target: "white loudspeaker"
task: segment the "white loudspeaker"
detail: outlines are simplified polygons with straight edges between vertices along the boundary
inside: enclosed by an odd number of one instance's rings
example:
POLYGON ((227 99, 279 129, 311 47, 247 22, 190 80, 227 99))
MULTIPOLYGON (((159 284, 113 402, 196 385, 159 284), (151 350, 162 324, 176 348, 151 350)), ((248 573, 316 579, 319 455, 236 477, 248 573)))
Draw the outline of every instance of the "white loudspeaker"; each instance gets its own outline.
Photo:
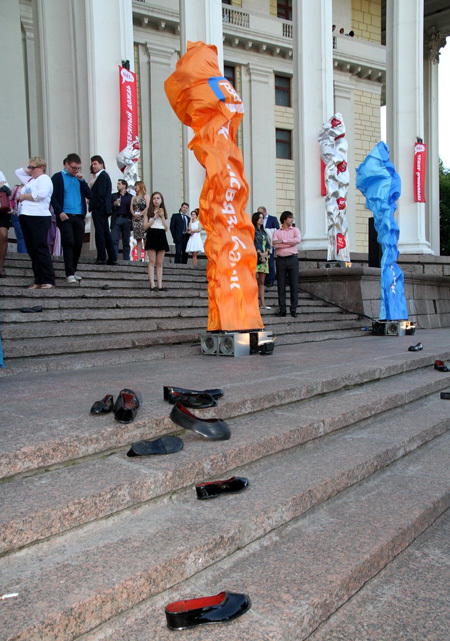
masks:
POLYGON ((201 350, 202 354, 209 355, 218 355, 218 340, 219 336, 215 334, 205 334, 201 336, 201 350))

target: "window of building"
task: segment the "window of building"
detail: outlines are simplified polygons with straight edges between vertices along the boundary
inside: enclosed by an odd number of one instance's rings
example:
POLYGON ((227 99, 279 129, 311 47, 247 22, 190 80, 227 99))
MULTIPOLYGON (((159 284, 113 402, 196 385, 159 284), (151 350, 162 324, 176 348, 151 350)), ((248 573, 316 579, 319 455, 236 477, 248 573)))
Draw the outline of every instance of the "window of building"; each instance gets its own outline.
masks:
POLYGON ((234 88, 236 88, 236 79, 235 66, 231 65, 224 64, 224 77, 231 83, 234 88))
POLYGON ((275 75, 275 104, 279 106, 291 107, 291 78, 286 76, 275 75))
POLYGON ((292 130, 276 129, 276 130, 276 157, 282 159, 292 159, 292 130))
POLYGON ((277 0, 277 14, 278 18, 292 21, 292 0, 277 0))
POLYGON ((232 3, 232 1, 230 0, 222 0, 222 4, 231 5, 232 3))

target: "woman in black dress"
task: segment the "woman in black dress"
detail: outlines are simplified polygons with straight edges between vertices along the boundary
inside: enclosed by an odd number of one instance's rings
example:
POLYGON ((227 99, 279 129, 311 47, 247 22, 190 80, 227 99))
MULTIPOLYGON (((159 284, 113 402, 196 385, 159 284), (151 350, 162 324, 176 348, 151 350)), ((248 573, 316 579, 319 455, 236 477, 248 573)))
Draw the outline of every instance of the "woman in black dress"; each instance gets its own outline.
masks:
POLYGON ((153 192, 150 198, 150 205, 144 216, 143 224, 143 228, 147 233, 147 238, 145 248, 147 251, 149 261, 148 268, 148 274, 151 291, 168 291, 162 285, 163 263, 165 252, 169 250, 166 234, 168 227, 167 219, 168 217, 162 194, 159 192, 153 192), (154 277, 154 268, 156 264, 156 272, 157 286, 155 286, 154 277))

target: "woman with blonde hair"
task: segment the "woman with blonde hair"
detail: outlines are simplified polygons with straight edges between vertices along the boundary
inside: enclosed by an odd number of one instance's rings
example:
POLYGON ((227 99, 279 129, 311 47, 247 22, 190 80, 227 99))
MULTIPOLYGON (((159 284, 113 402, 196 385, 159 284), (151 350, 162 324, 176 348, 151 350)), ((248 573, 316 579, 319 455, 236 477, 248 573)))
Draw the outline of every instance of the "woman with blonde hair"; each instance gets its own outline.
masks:
POLYGON ((55 285, 55 278, 53 265, 47 242, 47 237, 51 222, 50 202, 53 191, 53 184, 50 177, 46 173, 46 161, 41 157, 31 157, 27 167, 18 169, 14 172, 23 185, 17 198, 21 206, 19 219, 28 252, 31 260, 34 277, 34 284, 30 285, 29 289, 52 289, 55 285))
POLYGON ((147 213, 150 203, 150 197, 147 193, 146 187, 143 181, 137 181, 134 186, 136 194, 132 199, 130 205, 130 212, 132 215, 132 225, 133 235, 136 241, 137 257, 137 261, 141 261, 142 246, 142 242, 145 238, 145 231, 143 227, 143 223, 146 212, 147 213))
POLYGON ((167 291, 167 289, 162 287, 163 263, 165 252, 169 250, 166 234, 168 227, 167 218, 168 218, 163 196, 160 192, 153 192, 150 198, 150 205, 144 216, 143 224, 143 228, 147 233, 147 237, 145 247, 149 258, 148 273, 151 291, 167 291), (156 270, 157 286, 155 286, 154 277, 154 268, 156 264, 156 270))

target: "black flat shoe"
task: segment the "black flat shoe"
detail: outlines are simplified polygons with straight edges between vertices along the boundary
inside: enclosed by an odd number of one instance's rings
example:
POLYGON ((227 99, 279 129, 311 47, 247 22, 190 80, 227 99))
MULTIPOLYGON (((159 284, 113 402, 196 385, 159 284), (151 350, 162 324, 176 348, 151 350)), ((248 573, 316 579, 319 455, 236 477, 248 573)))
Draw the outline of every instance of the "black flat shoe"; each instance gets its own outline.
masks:
POLYGON ((151 441, 141 441, 132 443, 131 447, 127 454, 128 457, 132 457, 152 455, 162 455, 174 453, 181 450, 183 447, 183 443, 180 438, 173 436, 164 436, 151 441))
POLYGON ((167 292, 168 290, 167 288, 163 287, 159 288, 159 291, 162 292, 167 292))
POLYGON ((113 408, 113 396, 107 393, 103 399, 95 402, 92 406, 90 412, 92 414, 99 414, 110 413, 113 408))
POLYGON ((151 286, 150 291, 157 292, 159 291, 158 287, 154 286, 156 287, 152 287, 151 286))
POLYGON ((290 313, 291 317, 296 318, 298 316, 297 312, 292 312, 290 313))
POLYGON ((414 352, 419 351, 423 349, 423 347, 422 343, 418 343, 418 344, 411 346, 408 347, 408 351, 414 352))
POLYGON ((440 360, 436 360, 434 364, 434 368, 439 371, 446 372, 450 371, 450 369, 440 360))
POLYGON ((286 312, 277 312, 279 313, 274 314, 278 317, 286 317, 286 312))
POLYGON ((185 388, 169 386, 163 386, 163 392, 164 400, 169 401, 169 393, 176 393, 180 394, 184 396, 196 396, 202 394, 207 394, 215 399, 221 398, 224 394, 222 390, 218 388, 213 389, 199 390, 193 390, 185 388))
POLYGON ((173 407, 170 414, 171 420, 176 424, 182 427, 193 431, 210 440, 229 440, 231 433, 229 426, 225 422, 220 419, 215 418, 207 419, 202 419, 195 416, 185 407, 178 401, 173 407))
POLYGON ((223 591, 217 595, 205 597, 185 600, 169 603, 165 608, 166 619, 168 628, 172 630, 180 630, 195 627, 204 624, 220 623, 232 621, 246 612, 251 606, 251 602, 248 595, 223 591))
POLYGON ((114 405, 114 416, 117 421, 124 424, 132 422, 134 419, 140 404, 139 400, 135 392, 129 389, 123 389, 119 394, 114 405))
POLYGON ((169 403, 173 405, 178 402, 181 402, 185 407, 195 409, 201 409, 206 408, 213 407, 217 405, 217 401, 209 394, 205 393, 194 394, 188 395, 184 395, 174 391, 169 391, 167 399, 169 403))
POLYGON ((232 477, 227 480, 222 480, 197 484, 196 487, 197 499, 201 500, 215 498, 221 494, 230 493, 236 493, 242 491, 247 488, 249 484, 248 479, 241 477, 232 477))
POLYGON ((441 392, 440 394, 440 398, 446 400, 450 400, 450 392, 441 392))
POLYGON ((33 313, 42 312, 43 309, 42 306, 38 305, 37 306, 31 307, 21 307, 19 311, 23 313, 33 313))

